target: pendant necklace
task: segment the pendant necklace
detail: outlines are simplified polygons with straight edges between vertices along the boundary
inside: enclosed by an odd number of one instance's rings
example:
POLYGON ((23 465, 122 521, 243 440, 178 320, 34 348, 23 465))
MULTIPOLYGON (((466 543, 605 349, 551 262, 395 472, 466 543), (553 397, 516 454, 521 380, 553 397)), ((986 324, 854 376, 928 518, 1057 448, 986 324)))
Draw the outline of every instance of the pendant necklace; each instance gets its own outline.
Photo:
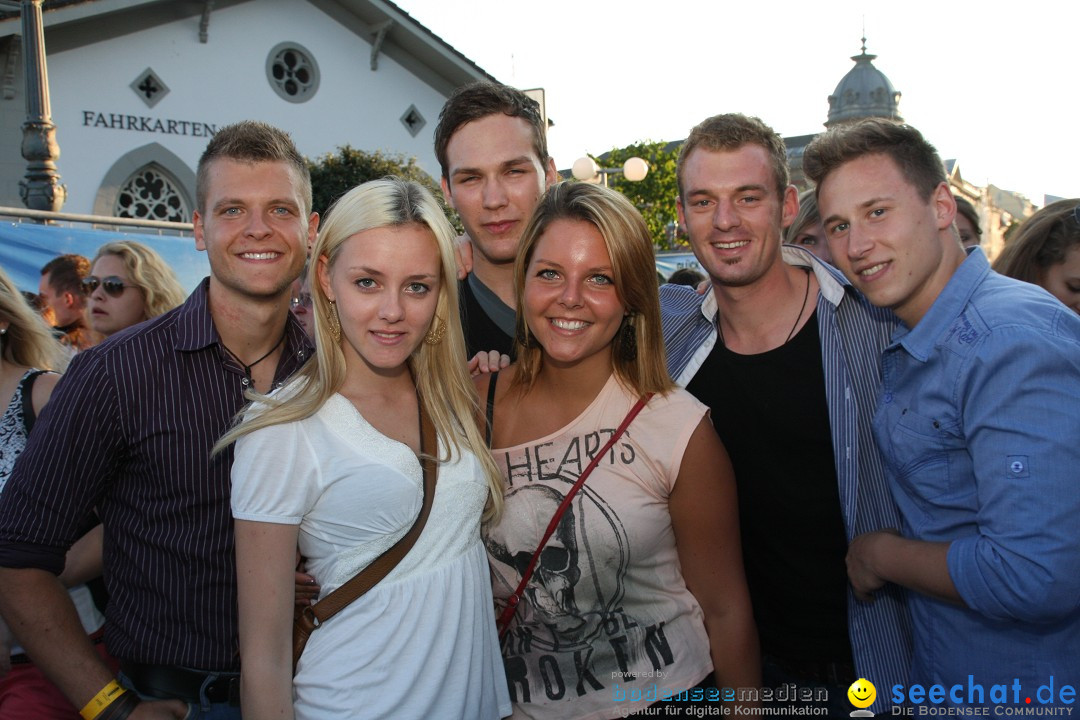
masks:
MULTIPOLYGON (((799 314, 796 318, 795 322, 781 346, 786 345, 794 335, 802 316, 805 311, 809 295, 810 275, 810 269, 804 268, 806 275, 806 285, 803 299, 799 314)), ((722 328, 722 324, 718 315, 716 322, 719 338, 724 347, 726 347, 726 343, 724 339, 722 328)))
POLYGON ((245 364, 238 355, 226 346, 223 341, 219 341, 228 354, 233 357, 242 368, 245 376, 242 383, 246 388, 253 384, 251 373, 251 369, 274 353, 283 343, 287 334, 287 327, 286 330, 272 348, 262 356, 249 364, 245 364))

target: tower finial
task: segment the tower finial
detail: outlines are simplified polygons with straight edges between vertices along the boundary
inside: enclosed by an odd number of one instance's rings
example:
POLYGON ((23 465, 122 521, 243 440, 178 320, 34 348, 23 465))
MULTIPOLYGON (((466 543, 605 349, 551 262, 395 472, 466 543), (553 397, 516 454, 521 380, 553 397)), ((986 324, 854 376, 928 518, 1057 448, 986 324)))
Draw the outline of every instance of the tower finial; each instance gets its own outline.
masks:
POLYGON ((865 18, 865 14, 862 19, 862 49, 861 47, 862 54, 866 54, 867 47, 866 46, 865 18))

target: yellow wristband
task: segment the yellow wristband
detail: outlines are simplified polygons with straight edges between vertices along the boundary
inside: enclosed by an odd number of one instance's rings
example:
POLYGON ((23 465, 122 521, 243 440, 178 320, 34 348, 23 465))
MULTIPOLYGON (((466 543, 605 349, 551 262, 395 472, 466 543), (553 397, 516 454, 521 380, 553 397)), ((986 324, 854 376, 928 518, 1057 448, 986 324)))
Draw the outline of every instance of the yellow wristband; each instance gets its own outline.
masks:
POLYGON ((108 706, 126 692, 125 688, 121 687, 114 678, 96 694, 81 710, 80 714, 84 720, 93 720, 108 706))

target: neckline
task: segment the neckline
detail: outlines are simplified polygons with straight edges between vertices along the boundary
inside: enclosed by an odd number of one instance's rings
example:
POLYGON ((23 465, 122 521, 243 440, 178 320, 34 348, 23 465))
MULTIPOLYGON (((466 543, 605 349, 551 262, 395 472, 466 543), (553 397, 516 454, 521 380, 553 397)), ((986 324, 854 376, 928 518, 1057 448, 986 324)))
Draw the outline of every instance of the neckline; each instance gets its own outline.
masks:
POLYGON ((544 442, 564 434, 567 429, 576 425, 596 407, 607 394, 611 392, 612 386, 619 386, 618 378, 613 371, 601 389, 585 409, 569 422, 549 434, 514 445, 503 447, 491 448, 491 452, 507 452, 544 442))

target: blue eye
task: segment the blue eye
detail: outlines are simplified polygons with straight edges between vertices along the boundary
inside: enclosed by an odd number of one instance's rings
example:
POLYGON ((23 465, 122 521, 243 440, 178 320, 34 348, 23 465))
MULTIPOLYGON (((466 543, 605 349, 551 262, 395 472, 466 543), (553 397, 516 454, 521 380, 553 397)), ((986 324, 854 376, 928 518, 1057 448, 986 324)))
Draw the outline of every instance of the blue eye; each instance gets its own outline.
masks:
POLYGON ((415 282, 408 285, 406 289, 406 292, 417 295, 422 295, 430 292, 430 287, 423 283, 415 282))
POLYGON ((543 279, 550 280, 558 279, 559 276, 557 271, 550 269, 543 269, 537 272, 536 276, 543 279))
POLYGON ((591 277, 590 280, 593 284, 600 285, 613 285, 614 283, 613 279, 606 275, 600 274, 596 274, 591 277))
POLYGON ((358 278, 355 282, 356 285, 363 289, 367 289, 374 288, 376 285, 375 281, 371 278, 358 278))

